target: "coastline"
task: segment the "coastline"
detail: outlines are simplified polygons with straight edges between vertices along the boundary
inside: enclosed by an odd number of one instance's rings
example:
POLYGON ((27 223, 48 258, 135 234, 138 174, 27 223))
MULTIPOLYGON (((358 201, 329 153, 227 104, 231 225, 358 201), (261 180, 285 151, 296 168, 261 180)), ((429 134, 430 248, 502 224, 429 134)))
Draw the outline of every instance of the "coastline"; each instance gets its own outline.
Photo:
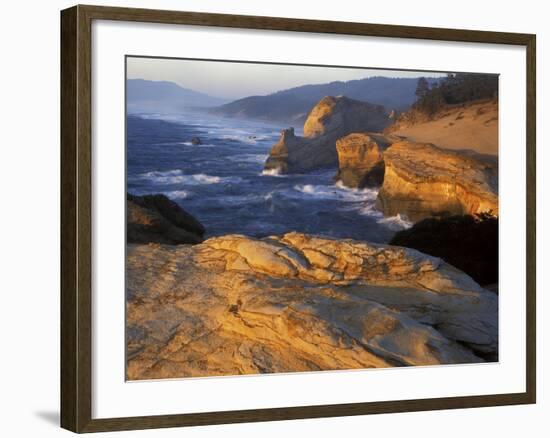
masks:
MULTIPOLYGON (((165 123, 157 135, 164 140, 154 146, 161 167, 150 169, 132 163, 129 180, 136 193, 129 194, 129 229, 126 266, 127 290, 127 379, 134 380, 245 374, 473 363, 498 361, 498 174, 498 162, 470 150, 452 150, 383 131, 384 108, 341 97, 324 97, 311 112, 298 136, 292 127, 268 134, 240 121, 217 126, 203 121, 195 124, 175 123, 179 132, 172 134, 165 123), (360 129, 373 116, 377 130, 360 129)), ((146 149, 136 149, 137 155, 151 153, 151 141, 146 149)), ((469 121, 462 113, 455 118, 460 125, 469 121)))

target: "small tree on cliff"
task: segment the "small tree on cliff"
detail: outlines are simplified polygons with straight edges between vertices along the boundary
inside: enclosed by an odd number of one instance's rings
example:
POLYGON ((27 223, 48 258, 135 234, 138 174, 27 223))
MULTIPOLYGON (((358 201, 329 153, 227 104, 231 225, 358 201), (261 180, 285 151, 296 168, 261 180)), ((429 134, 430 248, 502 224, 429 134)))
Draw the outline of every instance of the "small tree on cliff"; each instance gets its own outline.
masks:
POLYGON ((417 88, 416 89, 415 94, 419 100, 426 96, 430 90, 430 87, 428 82, 425 77, 420 77, 417 84, 417 88))

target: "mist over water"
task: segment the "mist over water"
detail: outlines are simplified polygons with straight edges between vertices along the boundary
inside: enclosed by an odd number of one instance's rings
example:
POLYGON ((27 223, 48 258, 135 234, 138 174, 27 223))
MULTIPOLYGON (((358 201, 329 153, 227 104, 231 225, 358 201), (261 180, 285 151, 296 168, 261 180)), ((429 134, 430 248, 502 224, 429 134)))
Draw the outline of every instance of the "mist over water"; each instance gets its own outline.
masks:
POLYGON ((223 119, 191 113, 178 115, 148 114, 132 114, 127 116, 127 191, 136 195, 162 193, 179 204, 203 223, 207 231, 206 237, 234 233, 258 237, 296 231, 342 238, 351 238, 376 242, 387 242, 397 230, 410 226, 408 222, 399 216, 386 218, 374 208, 377 191, 372 189, 349 189, 333 182, 336 168, 298 175, 279 175, 275 172, 263 172, 263 165, 271 147, 278 139, 280 129, 287 127, 240 119, 223 119), (190 140, 195 137, 201 138, 202 145, 193 145, 190 140))

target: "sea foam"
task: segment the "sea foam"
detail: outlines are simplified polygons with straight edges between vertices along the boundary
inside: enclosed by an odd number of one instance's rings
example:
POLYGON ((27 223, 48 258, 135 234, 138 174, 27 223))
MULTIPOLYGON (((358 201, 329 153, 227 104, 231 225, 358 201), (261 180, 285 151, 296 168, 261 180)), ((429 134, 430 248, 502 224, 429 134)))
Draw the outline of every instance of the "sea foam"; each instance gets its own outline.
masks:
POLYGON ((164 192, 165 195, 171 199, 175 200, 188 198, 191 194, 191 192, 183 190, 173 190, 175 191, 170 191, 164 192))
POLYGON ((358 202, 375 200, 377 195, 377 190, 365 188, 366 189, 351 189, 338 184, 332 185, 324 185, 300 184, 294 186, 294 190, 303 194, 322 199, 329 199, 353 202, 358 202))
POLYGON ((284 177, 288 175, 281 174, 281 170, 278 168, 273 168, 271 169, 264 169, 261 173, 261 175, 265 176, 278 177, 284 177))
POLYGON ((183 171, 176 169, 177 170, 159 171, 153 171, 144 173, 138 176, 141 178, 149 180, 154 184, 176 184, 180 183, 184 185, 218 184, 219 183, 236 183, 241 181, 241 177, 227 177, 213 176, 201 173, 188 175, 183 173, 183 171))
POLYGON ((227 159, 234 162, 255 163, 261 164, 265 163, 266 159, 268 158, 268 154, 238 154, 240 155, 236 155, 227 157, 227 159))

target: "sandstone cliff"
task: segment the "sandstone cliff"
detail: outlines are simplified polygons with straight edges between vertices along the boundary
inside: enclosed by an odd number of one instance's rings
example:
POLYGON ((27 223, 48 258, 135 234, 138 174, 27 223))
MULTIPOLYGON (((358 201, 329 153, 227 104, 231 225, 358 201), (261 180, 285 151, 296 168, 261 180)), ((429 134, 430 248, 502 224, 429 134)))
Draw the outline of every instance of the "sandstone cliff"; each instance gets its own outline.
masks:
POLYGON ((428 142, 436 144, 442 148, 458 150, 467 149, 483 154, 498 155, 498 130, 499 110, 497 101, 479 101, 446 107, 431 116, 413 109, 400 115, 395 123, 386 128, 385 132, 404 137, 415 142, 428 142))
POLYGON ((177 204, 162 194, 139 196, 127 194, 127 243, 147 243, 151 242, 173 244, 181 244, 188 243, 193 244, 202 242, 205 230, 202 224, 177 204))
POLYGON ((380 131, 386 126, 389 120, 382 106, 358 101, 342 96, 336 97, 328 96, 320 100, 310 112, 304 125, 304 137, 295 136, 292 128, 282 131, 280 139, 273 147, 265 164, 265 169, 282 173, 291 173, 307 171, 322 167, 337 165, 336 140, 352 132, 365 131, 380 131))
POLYGON ((380 186, 384 178, 384 170, 383 151, 392 143, 400 139, 396 137, 372 133, 353 133, 337 140, 336 144, 339 166, 335 179, 340 181, 347 187, 359 188, 369 186, 380 186))
POLYGON ((384 181, 377 199, 377 207, 387 215, 404 214, 413 221, 436 215, 448 214, 474 214, 487 213, 491 215, 498 215, 498 166, 495 158, 474 153, 445 150, 428 143, 417 143, 406 141, 396 142, 384 152, 383 157, 385 165, 384 181))
POLYGON ((478 362, 484 357, 495 357, 498 350, 498 301, 496 295, 483 289, 469 277, 441 260, 410 249, 348 240, 336 240, 294 233, 259 240, 237 235, 215 237, 195 246, 129 245, 127 255, 127 375, 130 380, 197 376, 306 371, 478 362))

